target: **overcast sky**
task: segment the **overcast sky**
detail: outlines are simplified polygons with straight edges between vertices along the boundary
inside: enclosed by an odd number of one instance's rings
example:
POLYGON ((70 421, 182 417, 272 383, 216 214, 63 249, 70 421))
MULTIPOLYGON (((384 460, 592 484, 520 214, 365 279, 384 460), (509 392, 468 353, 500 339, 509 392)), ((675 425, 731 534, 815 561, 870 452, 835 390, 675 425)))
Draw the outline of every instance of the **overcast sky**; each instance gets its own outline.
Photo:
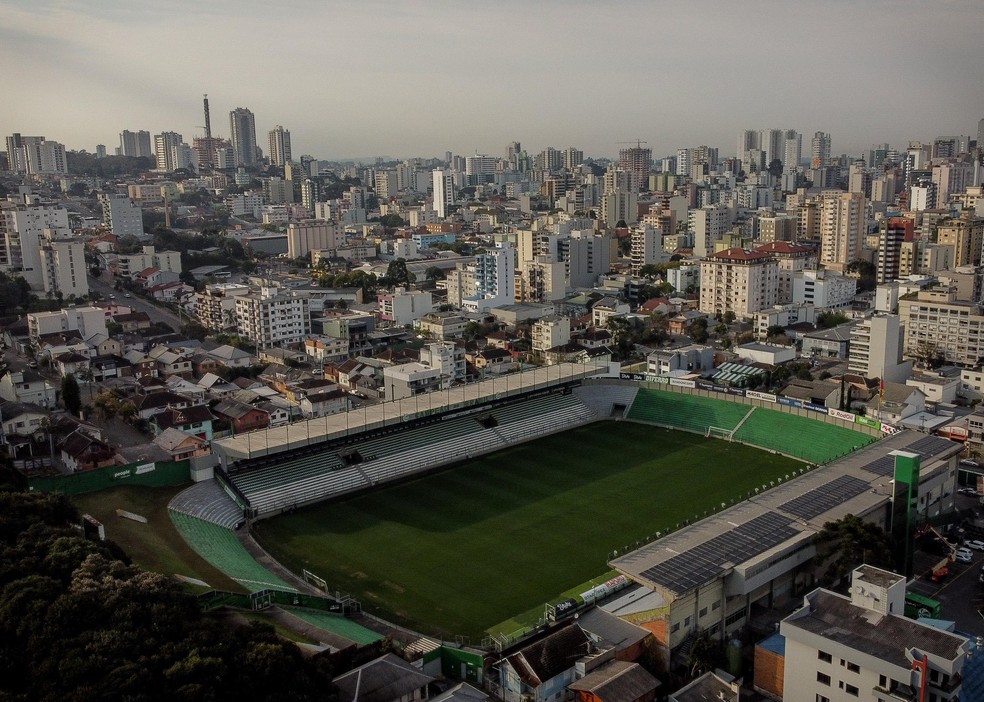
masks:
POLYGON ((717 145, 722 157, 733 155, 739 129, 791 128, 803 132, 806 153, 814 131, 831 132, 834 153, 858 153, 877 141, 903 147, 910 140, 957 134, 974 136, 984 111, 984 4, 979 0, 826 0, 807 4, 789 0, 590 2, 578 0, 498 0, 486 2, 295 0, 288 4, 254 0, 157 0, 2 0, 0 7, 0 132, 47 136, 73 149, 116 148, 120 130, 178 131, 188 140, 203 134, 202 93, 209 93, 213 135, 229 136, 229 111, 241 105, 255 112, 258 145, 267 152, 267 132, 279 123, 290 130, 294 157, 308 153, 320 158, 443 156, 444 152, 502 154, 508 141, 519 140, 527 151, 575 146, 592 156, 615 156, 621 141, 644 139, 658 158, 684 146, 717 145))

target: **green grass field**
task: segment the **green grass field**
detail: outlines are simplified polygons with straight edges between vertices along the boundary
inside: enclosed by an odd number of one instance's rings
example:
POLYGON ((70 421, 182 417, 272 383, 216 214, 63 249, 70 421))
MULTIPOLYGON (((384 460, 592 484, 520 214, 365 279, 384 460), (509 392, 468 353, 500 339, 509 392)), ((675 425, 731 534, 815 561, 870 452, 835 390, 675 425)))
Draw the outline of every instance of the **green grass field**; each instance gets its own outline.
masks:
POLYGON ((714 508, 803 465, 793 460, 740 445, 628 422, 603 422, 498 452, 411 482, 259 522, 254 533, 269 553, 296 572, 305 568, 328 580, 329 586, 355 595, 370 610, 430 633, 479 637, 490 627, 552 599, 573 586, 606 572, 610 553, 714 508))
POLYGON ((71 497, 81 512, 91 514, 104 524, 107 538, 119 544, 137 565, 147 570, 168 574, 178 574, 204 581, 214 588, 236 592, 244 591, 240 585, 223 574, 202 558, 186 543, 169 518, 167 504, 174 495, 188 486, 161 488, 127 486, 71 497), (149 523, 145 524, 116 516, 116 509, 122 509, 146 517, 149 523))

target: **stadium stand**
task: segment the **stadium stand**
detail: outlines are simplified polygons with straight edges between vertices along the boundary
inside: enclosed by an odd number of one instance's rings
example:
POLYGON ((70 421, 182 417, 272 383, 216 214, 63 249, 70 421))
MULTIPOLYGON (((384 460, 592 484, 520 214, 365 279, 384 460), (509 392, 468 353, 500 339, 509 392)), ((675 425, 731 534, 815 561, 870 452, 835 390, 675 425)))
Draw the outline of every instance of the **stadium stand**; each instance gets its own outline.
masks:
POLYGON ((234 501, 216 481, 209 480, 194 484, 174 497, 168 505, 169 510, 179 512, 227 528, 234 528, 244 520, 244 513, 242 507, 234 501))
POLYGON ((187 543, 208 562, 250 591, 257 591, 272 588, 292 591, 297 590, 256 562, 230 529, 218 525, 171 509, 169 513, 172 521, 187 543))
POLYGON ((634 402, 638 388, 636 385, 621 385, 593 383, 576 388, 574 393, 582 403, 593 410, 598 419, 610 418, 613 414, 614 407, 618 405, 626 408, 626 414, 634 402))
POLYGON ((523 403, 496 408, 492 413, 498 422, 497 433, 507 445, 523 440, 545 435, 552 432, 565 430, 597 420, 592 410, 580 402, 575 394, 553 394, 531 400, 523 403))
POLYGON ((764 408, 757 408, 734 434, 734 440, 778 452, 818 464, 824 464, 878 440, 872 436, 830 424, 818 419, 788 414, 764 408))
POLYGON ((634 401, 627 414, 627 418, 705 434, 709 426, 730 430, 734 429, 750 411, 748 406, 727 401, 643 388, 639 388, 634 401))
POLYGON ((283 611, 313 626, 336 635, 360 645, 368 645, 384 638, 383 636, 341 616, 320 611, 293 607, 282 607, 283 611))

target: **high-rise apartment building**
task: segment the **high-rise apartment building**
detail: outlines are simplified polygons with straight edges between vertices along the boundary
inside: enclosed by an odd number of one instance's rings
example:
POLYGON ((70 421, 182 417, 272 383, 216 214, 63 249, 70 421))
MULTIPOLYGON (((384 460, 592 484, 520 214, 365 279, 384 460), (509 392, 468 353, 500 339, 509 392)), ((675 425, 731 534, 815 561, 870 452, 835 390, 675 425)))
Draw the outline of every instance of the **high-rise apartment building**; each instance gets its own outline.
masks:
POLYGON ((699 310, 706 314, 721 314, 730 311, 740 318, 746 318, 758 311, 775 305, 778 283, 778 263, 768 253, 732 248, 711 255, 701 261, 700 278, 701 282, 699 310))
POLYGON ((120 155, 134 157, 143 157, 152 158, 155 154, 152 143, 150 131, 142 130, 135 132, 125 130, 120 133, 120 155))
POLYGON ((78 297, 88 295, 87 269, 84 254, 84 242, 78 238, 66 235, 59 235, 53 230, 45 230, 45 238, 40 249, 41 265, 42 289, 45 293, 60 294, 66 298, 73 296, 78 297))
POLYGON ((103 224, 110 228, 111 232, 119 238, 128 237, 140 237, 143 233, 142 209, 134 205, 130 198, 124 195, 112 193, 99 194, 98 199, 103 215, 103 224))
POLYGON ((631 174, 632 178, 630 186, 634 191, 645 190, 648 185, 648 178, 652 165, 652 149, 638 146, 619 150, 619 168, 631 174))
POLYGON ((291 151, 290 132, 278 124, 274 129, 269 132, 269 153, 270 163, 275 166, 282 167, 291 160, 291 151))
POLYGON ((71 236, 67 210, 62 208, 38 204, 35 200, 23 204, 0 202, 0 271, 17 274, 23 277, 34 290, 44 290, 43 264, 40 250, 49 237, 62 238, 71 236))
POLYGON ((156 163, 156 170, 163 172, 170 172, 175 170, 179 167, 176 162, 176 157, 179 155, 177 150, 183 143, 183 139, 182 135, 175 132, 164 132, 154 136, 156 163))
POLYGON ((310 303, 307 297, 293 294, 289 291, 271 287, 262 287, 259 291, 235 296, 235 314, 237 333, 263 349, 303 340, 311 332, 310 317, 310 303))
POLYGON ((785 131, 781 129, 772 129, 768 130, 763 130, 760 134, 760 149, 765 152, 765 157, 766 167, 775 160, 782 161, 785 149, 785 131))
POLYGON ((631 232, 631 247, 630 251, 631 259, 631 271, 633 275, 638 275, 640 270, 643 266, 662 263, 664 259, 663 245, 662 240, 664 232, 645 225, 641 225, 633 228, 631 232))
POLYGON ((960 218, 940 223, 938 230, 938 244, 954 247, 953 266, 958 267, 968 265, 977 266, 982 264, 982 246, 984 246, 984 219, 974 216, 969 212, 965 212, 960 218))
POLYGON ((859 258, 866 229, 866 199, 862 193, 845 193, 838 191, 829 191, 822 194, 820 205, 820 228, 821 250, 820 262, 826 266, 841 269, 859 258))
POLYGON ((895 217, 883 221, 880 227, 878 253, 876 268, 876 279, 879 284, 893 281, 900 277, 901 256, 902 246, 905 241, 912 241, 914 232, 914 220, 909 218, 895 217))
POLYGON ((572 171, 584 162, 584 151, 573 147, 569 147, 563 151, 563 167, 568 170, 572 171))
POLYGON ((811 168, 821 168, 830 165, 831 155, 831 138, 829 133, 816 132, 811 142, 811 168))
POLYGON ((257 148, 254 115, 249 109, 238 107, 230 113, 230 139, 235 157, 236 166, 250 166, 255 165, 257 158, 257 148))
POLYGON ((493 182, 495 179, 497 160, 493 156, 475 154, 477 155, 465 157, 465 174, 468 185, 478 185, 493 182))
POLYGON ((450 206, 455 203, 453 175, 450 170, 440 168, 433 171, 433 206, 439 218, 443 219, 448 216, 450 206))
POLYGON ((694 236, 694 255, 698 257, 704 257, 714 252, 714 244, 722 238, 733 224, 731 209, 723 205, 711 205, 688 211, 688 227, 694 236))
POLYGON ((68 173, 66 149, 63 144, 47 139, 42 136, 23 136, 17 132, 6 138, 7 145, 8 167, 13 171, 27 175, 43 175, 48 174, 55 175, 68 173))
POLYGON ((782 159, 785 172, 794 172, 798 168, 802 155, 802 135, 794 130, 787 130, 784 134, 784 146, 782 159))
POLYGON ((306 220, 299 222, 293 222, 288 225, 287 233, 288 257, 292 259, 307 256, 314 250, 336 249, 344 240, 344 234, 337 223, 315 220, 306 220))

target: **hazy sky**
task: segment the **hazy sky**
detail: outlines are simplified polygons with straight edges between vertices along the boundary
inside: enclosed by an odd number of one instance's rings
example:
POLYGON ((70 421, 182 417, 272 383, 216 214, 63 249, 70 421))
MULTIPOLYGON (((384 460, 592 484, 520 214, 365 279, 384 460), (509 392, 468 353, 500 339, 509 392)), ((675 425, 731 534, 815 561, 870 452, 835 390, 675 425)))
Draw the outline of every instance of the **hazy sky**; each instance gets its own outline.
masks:
POLYGON ((2 0, 0 7, 0 132, 48 136, 74 149, 116 148, 120 130, 179 131, 187 141, 203 133, 202 92, 210 96, 213 135, 229 136, 229 111, 240 105, 255 112, 258 144, 267 152, 267 132, 279 123, 291 131, 293 154, 330 158, 488 153, 500 156, 508 141, 517 140, 532 154, 547 146, 575 146, 594 156, 616 156, 620 141, 645 139, 657 157, 702 144, 720 147, 722 157, 733 155, 739 129, 792 128, 804 133, 804 151, 815 130, 831 132, 834 153, 858 153, 878 141, 904 147, 908 140, 975 132, 984 114, 984 4, 979 0, 823 0, 807 4, 789 0, 598 2, 575 0, 498 0, 486 2, 299 0, 290 3, 250 0, 195 2, 187 0, 2 0))

